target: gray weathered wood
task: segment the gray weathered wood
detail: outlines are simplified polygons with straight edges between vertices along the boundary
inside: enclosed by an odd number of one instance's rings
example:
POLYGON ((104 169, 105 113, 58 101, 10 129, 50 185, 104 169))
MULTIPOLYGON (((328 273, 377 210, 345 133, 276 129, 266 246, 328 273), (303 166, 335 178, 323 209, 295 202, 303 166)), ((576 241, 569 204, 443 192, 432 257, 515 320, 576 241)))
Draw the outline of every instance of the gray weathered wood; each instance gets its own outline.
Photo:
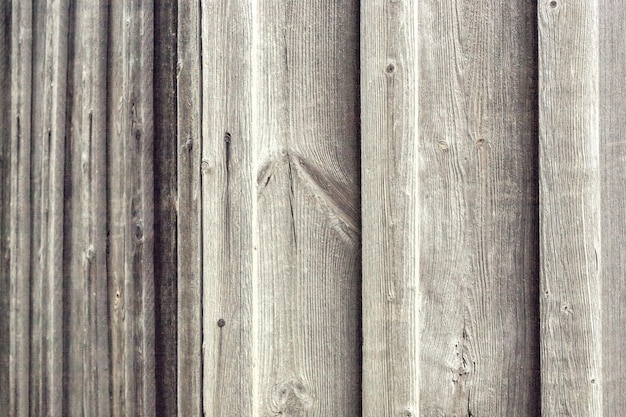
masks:
POLYGON ((0 415, 9 416, 10 393, 9 374, 10 340, 10 288, 10 228, 10 181, 11 175, 10 166, 11 150, 10 131, 11 99, 11 78, 10 65, 11 51, 10 47, 11 9, 9 0, 1 0, 0 5, 0 415))
POLYGON ((541 355, 542 413, 546 416, 566 415, 576 417, 602 416, 601 334, 600 237, 599 115, 598 72, 598 2, 582 0, 541 0, 539 4, 539 107, 540 129, 539 148, 540 192, 541 304, 541 355))
POLYGON ((537 415, 537 285, 535 155, 535 63, 534 5, 531 1, 488 5, 481 3, 425 1, 415 8, 404 2, 371 2, 364 5, 362 57, 364 265, 364 415, 497 415, 520 416, 537 415), (517 243, 513 249, 506 246, 512 235, 517 243))
POLYGON ((418 159, 417 90, 418 67, 417 58, 417 3, 390 1, 363 1, 361 19, 362 189, 363 245, 363 416, 419 416, 419 315, 418 304, 419 266, 418 159))
POLYGON ((31 207, 30 199, 31 143, 31 106, 33 22, 33 5, 28 0, 12 4, 11 15, 11 135, 11 190, 10 233, 11 248, 10 259, 10 285, 11 289, 10 312, 10 373, 9 377, 10 391, 10 417, 29 417, 30 319, 30 279, 31 233, 30 219, 31 207))
POLYGON ((67 36, 71 43, 68 74, 68 90, 69 94, 65 200, 65 247, 66 327, 65 334, 66 352, 64 396, 67 403, 63 416, 110 416, 109 390, 110 386, 108 296, 106 261, 107 234, 106 181, 106 149, 107 27, 108 7, 105 1, 79 0, 72 5, 67 36))
POLYGON ((155 414, 153 282, 153 111, 152 90, 153 40, 153 11, 151 3, 138 0, 125 0, 110 2, 109 27, 108 120, 109 146, 107 150, 109 251, 107 268, 109 277, 109 305, 111 321, 112 416, 151 416, 155 414))
POLYGON ((420 260, 421 336, 420 371, 421 413, 427 415, 525 416, 538 415, 538 267, 536 141, 536 3, 532 1, 500 2, 491 3, 458 1, 448 2, 427 1, 419 4, 419 118, 420 260))
POLYGON ((624 324, 626 319, 626 289, 624 285, 626 277, 626 179, 626 83, 626 51, 623 46, 626 35, 626 8, 621 0, 600 0, 598 8, 600 21, 599 34, 599 83, 600 169, 602 189, 601 198, 602 239, 601 246, 602 318, 602 365, 603 415, 607 417, 621 415, 626 409, 626 397, 623 392, 626 385, 626 361, 623 354, 623 346, 626 333, 624 324))
POLYGON ((155 312, 155 399, 156 417, 175 417, 177 413, 177 269, 177 97, 176 67, 177 63, 177 31, 178 9, 176 1, 155 1, 154 6, 154 128, 155 132, 154 147, 154 228, 155 312))
POLYGON ((33 78, 31 173, 32 230, 31 289, 31 341, 30 412, 34 415, 61 415, 63 410, 63 249, 64 167, 65 163, 67 58, 69 1, 47 1, 37 3, 34 12, 35 39, 33 61, 33 78))
POLYGON ((201 92, 200 7, 199 2, 180 2, 178 10, 178 46, 177 83, 178 141, 177 145, 178 165, 178 339, 178 416, 182 417, 202 415, 202 298, 201 229, 201 194, 200 163, 202 142, 201 131, 201 92))

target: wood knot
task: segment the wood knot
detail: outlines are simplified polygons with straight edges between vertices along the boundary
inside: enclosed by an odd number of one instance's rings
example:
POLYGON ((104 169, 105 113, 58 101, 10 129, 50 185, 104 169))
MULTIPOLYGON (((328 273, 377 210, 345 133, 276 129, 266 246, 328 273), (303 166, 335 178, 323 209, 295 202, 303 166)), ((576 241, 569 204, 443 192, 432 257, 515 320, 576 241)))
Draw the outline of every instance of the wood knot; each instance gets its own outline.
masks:
POLYGON ((313 399, 304 383, 301 379, 294 379, 282 382, 275 385, 272 390, 269 408, 274 415, 281 415, 292 416, 299 415, 304 411, 311 407, 313 399))

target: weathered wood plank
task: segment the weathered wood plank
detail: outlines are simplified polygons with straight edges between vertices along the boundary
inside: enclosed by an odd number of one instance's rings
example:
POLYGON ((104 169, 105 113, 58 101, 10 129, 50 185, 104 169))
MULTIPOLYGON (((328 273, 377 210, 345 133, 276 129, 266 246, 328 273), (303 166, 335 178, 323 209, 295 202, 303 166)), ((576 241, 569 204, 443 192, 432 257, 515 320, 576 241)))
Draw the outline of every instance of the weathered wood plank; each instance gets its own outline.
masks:
POLYGON ((136 0, 125 0, 110 2, 109 27, 108 120, 109 146, 107 150, 109 251, 107 268, 109 277, 109 305, 111 320, 112 416, 153 416, 155 412, 154 350, 153 191, 153 41, 153 3, 136 0))
POLYGON ((222 0, 205 4, 202 9, 202 164, 203 330, 203 412, 207 415, 219 416, 234 415, 258 415, 258 411, 253 409, 252 344, 252 294, 252 228, 254 161, 252 128, 251 23, 253 18, 251 2, 246 0, 222 0))
POLYGON ((460 1, 443 2, 427 1, 419 4, 419 118, 420 262, 421 334, 420 371, 421 413, 425 415, 447 415, 524 416, 539 415, 538 362, 538 266, 536 141, 537 131, 536 100, 536 3, 531 1, 485 3, 460 1))
POLYGON ((363 101, 364 327, 364 415, 502 415, 521 416, 538 415, 537 356, 537 200, 535 160, 536 150, 535 81, 535 6, 531 1, 488 5, 479 2, 420 2, 418 10, 402 2, 369 3, 364 6, 362 57, 363 61, 363 101), (506 248, 511 235, 519 242, 515 248, 506 248))
POLYGON ((177 232, 177 104, 176 88, 177 42, 177 2, 155 1, 154 6, 154 127, 155 131, 154 154, 154 217, 155 323, 155 408, 157 417, 173 417, 177 415, 177 232))
POLYGON ((202 249, 201 218, 201 191, 200 164, 202 143, 201 128, 202 89, 200 35, 200 2, 180 2, 178 7, 177 64, 177 104, 178 140, 177 144, 178 166, 177 186, 178 190, 178 317, 178 385, 177 389, 178 417, 202 416, 202 274, 201 253, 202 249))
POLYGON ((417 101, 417 3, 381 1, 363 2, 361 18, 361 81, 363 262, 363 416, 419 416, 419 316, 418 312, 419 250, 417 101))
POLYGON ((67 58, 69 2, 48 0, 37 4, 34 17, 36 31, 33 61, 33 111, 31 188, 32 216, 32 245, 33 253, 31 267, 32 286, 31 293, 32 330, 30 335, 31 345, 30 412, 35 415, 61 415, 63 410, 63 230, 66 103, 67 58))
POLYGON ((11 47, 11 4, 9 0, 1 0, 0 5, 0 415, 9 416, 10 394, 9 373, 10 341, 10 301, 11 297, 10 272, 10 196, 11 170, 10 172, 11 142, 10 138, 11 132, 11 74, 10 69, 11 47))
POLYGON ((539 4, 539 106, 540 128, 539 159, 540 175, 541 327, 542 411, 543 415, 593 416, 602 416, 601 336, 600 237, 599 116, 598 67, 598 1, 541 0, 539 4))
POLYGON ((623 354, 623 342, 626 337, 624 323, 626 319, 626 289, 623 284, 626 277, 626 208, 626 123, 624 96, 626 98, 626 53, 623 42, 626 36, 626 10, 622 1, 616 0, 601 0, 598 7, 600 23, 599 32, 599 97, 601 198, 601 237, 602 323, 602 364, 603 416, 621 415, 626 409, 626 397, 623 390, 626 385, 626 361, 623 354))
POLYGON ((107 235, 106 192, 107 42, 108 4, 104 1, 76 0, 70 10, 69 38, 71 43, 68 73, 68 90, 71 94, 68 105, 67 161, 66 165, 65 232, 66 311, 67 322, 64 337, 65 341, 67 377, 63 387, 66 404, 63 415, 70 416, 110 416, 109 385, 110 387, 108 321, 108 295, 106 261, 107 235))
POLYGON ((29 417, 30 355, 30 287, 31 227, 30 223, 31 207, 30 197, 31 185, 31 98, 33 39, 33 9, 31 1, 12 2, 11 17, 11 123, 11 186, 10 239, 12 246, 10 256, 11 285, 10 316, 10 417, 29 417))
MULTIPOLYGON (((352 0, 330 1, 307 1, 261 2, 254 5, 252 95, 254 148, 253 159, 245 159, 236 146, 244 146, 245 139, 232 135, 230 164, 242 166, 251 162, 254 168, 252 201, 253 249, 252 293, 253 309, 253 411, 261 415, 301 416, 306 415, 361 415, 360 384, 361 365, 360 326, 361 301, 360 284, 360 223, 358 56, 358 2, 352 0)), ((237 211, 248 203, 232 191, 231 195, 230 234, 237 235, 237 211)), ((231 237, 231 274, 236 274, 237 241, 231 237)))

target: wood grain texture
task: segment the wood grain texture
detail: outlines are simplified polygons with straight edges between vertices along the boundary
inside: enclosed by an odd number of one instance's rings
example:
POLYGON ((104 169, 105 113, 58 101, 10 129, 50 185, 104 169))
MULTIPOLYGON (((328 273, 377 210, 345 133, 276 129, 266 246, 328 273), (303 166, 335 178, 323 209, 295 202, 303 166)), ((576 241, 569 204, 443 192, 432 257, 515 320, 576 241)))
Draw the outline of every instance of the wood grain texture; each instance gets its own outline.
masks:
POLYGON ((32 127, 31 106, 32 65, 33 43, 33 9, 31 1, 12 3, 11 16, 11 126, 11 185, 10 238, 12 245, 10 256, 10 290, 11 294, 10 307, 10 372, 9 376, 10 392, 10 417, 29 417, 30 331, 30 287, 31 227, 30 223, 31 203, 30 199, 31 185, 31 133, 32 127))
POLYGON ((11 50, 11 4, 9 0, 1 0, 0 5, 0 415, 9 416, 10 394, 10 386, 9 382, 10 374, 9 368, 10 346, 10 302, 11 298, 10 273, 10 200, 11 196, 10 189, 11 172, 10 168, 11 148, 10 131, 11 93, 11 74, 10 70, 11 50))
POLYGON ((626 94, 626 86, 623 82, 626 76, 626 52, 622 46, 626 35, 626 10, 622 2, 617 0, 602 0, 598 2, 599 20, 599 102, 601 205, 601 225, 602 247, 601 260, 602 300, 602 368, 603 416, 621 415, 626 408, 626 397, 623 392, 626 381, 626 363, 624 359, 622 346, 625 338, 624 321, 626 317, 626 289, 623 282, 626 277, 626 190, 626 122, 624 98, 626 94))
POLYGON ((32 231, 31 288, 31 341, 30 412, 34 415, 61 415, 63 411, 63 256, 64 180, 67 95, 66 87, 67 67, 69 1, 49 1, 38 2, 34 11, 35 42, 33 60, 33 80, 31 172, 32 231))
MULTIPOLYGON (((106 175, 107 98, 107 32, 108 6, 105 1, 78 0, 72 3, 69 19, 70 23, 67 34, 70 43, 68 77, 68 99, 65 189, 65 243, 64 247, 66 302, 66 324, 64 329, 66 378, 63 387, 66 404, 62 414, 66 416, 110 416, 109 388, 110 384, 108 291, 106 262, 107 236, 106 175)), ((63 336, 55 333, 55 339, 63 336)))
POLYGON ((153 3, 137 0, 111 1, 109 10, 108 119, 109 144, 107 151, 108 226, 109 230, 108 264, 111 329, 112 416, 153 416, 155 412, 154 351, 154 293, 153 246, 154 242, 153 217, 153 44, 153 3))
POLYGON ((180 2, 178 8, 177 61, 177 153, 178 167, 177 178, 178 198, 177 202, 178 216, 177 240, 178 244, 178 346, 177 350, 178 372, 177 398, 178 402, 178 417, 202 416, 202 274, 201 253, 202 249, 200 160, 202 147, 201 124, 202 95, 200 21, 200 4, 196 2, 180 2))
POLYGON ((363 416, 419 416, 419 293, 419 258, 418 165, 417 84, 418 78, 417 45, 417 3, 381 1, 363 1, 361 19, 361 51, 362 153, 363 283, 363 416))
MULTIPOLYGON (((330 1, 309 1, 259 2, 253 9, 253 101, 254 167, 252 207, 253 237, 252 310, 254 351, 253 394, 253 411, 262 416, 300 416, 357 415, 361 414, 360 387, 361 362, 360 223, 358 53, 358 2, 352 0, 330 1)), ((237 232, 235 212, 246 203, 232 194, 231 234, 237 232)), ((246 164, 250 159, 237 158, 237 137, 233 134, 231 164, 246 164)))
POLYGON ((530 1, 488 3, 457 1, 442 2, 429 1, 419 4, 419 135, 420 243, 421 351, 420 355, 421 413, 426 416, 522 416, 539 415, 538 362, 538 267, 536 141, 536 4, 530 1))
POLYGON ((600 156, 599 117, 598 2, 570 0, 539 1, 539 100, 540 142, 539 147, 540 191, 541 303, 541 325, 542 415, 602 416, 602 347, 600 265, 601 255, 600 190, 599 162, 600 156))
POLYGON ((177 57, 177 27, 178 13, 177 2, 156 1, 154 5, 154 104, 154 234, 155 308, 155 403, 156 417, 176 417, 177 411, 177 257, 177 132, 177 83, 176 79, 177 57))

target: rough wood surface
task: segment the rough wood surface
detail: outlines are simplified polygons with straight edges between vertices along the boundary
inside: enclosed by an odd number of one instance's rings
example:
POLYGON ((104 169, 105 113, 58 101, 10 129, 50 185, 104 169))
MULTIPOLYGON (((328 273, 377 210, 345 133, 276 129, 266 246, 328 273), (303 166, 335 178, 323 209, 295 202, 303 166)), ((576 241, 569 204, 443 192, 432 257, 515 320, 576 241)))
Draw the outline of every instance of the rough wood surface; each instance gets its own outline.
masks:
POLYGON ((82 0, 71 4, 67 37, 70 42, 68 78, 68 100, 65 187, 65 245, 64 249, 66 325, 64 331, 66 376, 63 387, 66 405, 63 416, 110 416, 109 386, 110 388, 108 294, 106 260, 107 254, 106 157, 107 107, 107 29, 108 7, 105 1, 82 0))
POLYGON ((419 265, 418 158, 417 93, 418 66, 417 59, 417 4, 410 2, 369 1, 363 3, 361 19, 361 87, 362 153, 363 283, 363 416, 419 416, 419 342, 420 338, 418 305, 419 265))
POLYGON ((107 154, 108 178, 108 199, 109 253, 107 266, 109 278, 109 306, 111 321, 112 416, 154 416, 155 410, 154 350, 153 192, 153 31, 153 11, 151 3, 138 0, 111 1, 109 15, 108 131, 109 135, 107 154))
POLYGON ((63 287, 63 240, 65 143, 66 131, 66 96, 69 2, 48 0, 36 3, 34 22, 35 33, 33 59, 32 111, 31 186, 32 217, 31 302, 30 401, 31 415, 61 415, 63 411, 63 287))
POLYGON ((602 362, 603 417, 622 415, 626 407, 626 397, 623 392, 626 381, 626 361, 623 354, 623 342, 626 337, 624 323, 626 319, 626 288, 624 284, 626 276, 626 188, 626 106, 625 102, 626 92, 626 51, 623 47, 626 36, 626 8, 621 0, 600 0, 598 8, 600 21, 599 38, 600 66, 599 70, 600 174, 602 191, 601 222, 602 249, 601 258, 602 306, 602 362))
POLYGON ((11 289, 10 312, 10 371, 9 375, 10 393, 10 417, 29 417, 30 319, 30 279, 31 233, 30 218, 31 208, 30 195, 31 187, 30 180, 31 162, 31 105, 33 38, 32 28, 33 20, 33 10, 31 1, 12 3, 11 16, 11 100, 11 184, 10 237, 12 244, 10 256, 10 285, 11 289))
POLYGON ((9 318, 11 294, 10 277, 10 264, 9 260, 10 254, 10 184, 11 175, 10 166, 11 150, 10 131, 11 99, 11 78, 10 65, 11 51, 10 47, 11 11, 11 4, 9 0, 1 0, 0 5, 0 415, 8 416, 10 400, 9 367, 10 347, 10 322, 9 318))
POLYGON ((427 1, 419 5, 419 122, 420 258, 421 337, 420 370, 421 413, 425 415, 494 416, 521 416, 538 415, 538 267, 536 142, 537 130, 536 101, 536 3, 531 1, 485 3, 458 1, 447 2, 427 1))
MULTIPOLYGON (((253 118, 254 152, 252 161, 255 173, 248 181, 253 183, 252 208, 254 267, 252 272, 253 364, 253 406, 260 415, 306 416, 357 415, 361 414, 360 259, 360 226, 358 44, 358 2, 351 0, 260 2, 253 10, 253 118)), ((243 146, 245 139, 232 136, 230 162, 233 167, 250 162, 235 147, 243 146)), ((235 212, 246 203, 234 194, 231 198, 231 234, 237 233, 235 212)), ((238 127, 233 119, 228 126, 238 127)), ((244 115, 238 114, 239 124, 244 115)))
POLYGON ((177 205, 178 213, 178 347, 177 351, 178 371, 178 416, 182 417, 202 415, 202 269, 201 259, 202 241, 200 209, 201 195, 200 163, 202 142, 201 131, 201 94, 202 90, 200 36, 200 3, 191 1, 179 3, 178 11, 177 106, 178 137, 177 141, 178 171, 177 179, 178 195, 177 205))
POLYGON ((601 256, 600 190, 599 162, 600 156, 598 70, 598 2, 582 0, 541 0, 539 4, 539 103, 540 135, 539 140, 540 200, 541 296, 541 355, 542 413, 546 416, 560 416, 587 417, 602 416, 602 358, 600 262, 601 256))
POLYGON ((155 324, 155 403, 156 417, 175 417, 177 413, 177 280, 178 275, 177 264, 177 97, 176 69, 177 61, 177 30, 178 10, 176 1, 154 1, 154 127, 155 131, 154 148, 154 216, 155 324))

